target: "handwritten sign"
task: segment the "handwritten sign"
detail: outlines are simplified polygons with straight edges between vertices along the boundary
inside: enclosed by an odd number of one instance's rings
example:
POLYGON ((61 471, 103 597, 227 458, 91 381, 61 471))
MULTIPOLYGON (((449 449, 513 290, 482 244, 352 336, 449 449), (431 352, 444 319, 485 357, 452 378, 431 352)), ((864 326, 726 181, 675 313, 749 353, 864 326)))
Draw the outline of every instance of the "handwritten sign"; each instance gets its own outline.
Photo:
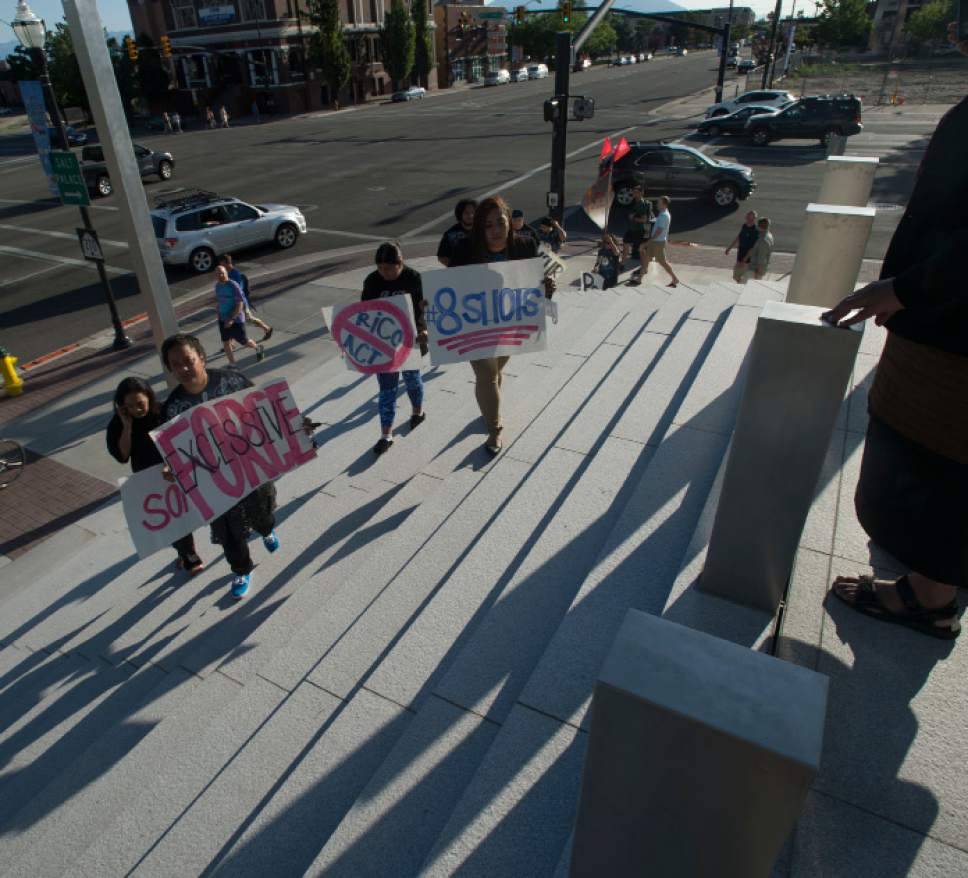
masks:
POLYGON ((343 355, 347 368, 366 374, 420 369, 421 364, 419 348, 416 344, 416 332, 412 300, 409 295, 397 295, 385 298, 356 302, 351 304, 322 309, 324 319, 343 355))
POLYGON ((136 474, 122 485, 122 496, 127 522, 137 551, 143 557, 221 515, 261 485, 278 478, 314 458, 315 447, 302 428, 302 418, 285 379, 279 379, 257 388, 250 388, 195 406, 150 433, 151 437, 176 479, 163 485, 149 475, 136 474))
POLYGON ((542 258, 468 266, 422 273, 423 288, 429 305, 427 313, 431 362, 434 366, 482 358, 536 352, 547 348, 547 340, 542 258))
POLYGON ((162 475, 162 466, 158 465, 134 474, 123 481, 120 490, 123 510, 136 549, 140 557, 146 557, 184 536, 205 525, 206 521, 178 484, 164 479, 162 475))

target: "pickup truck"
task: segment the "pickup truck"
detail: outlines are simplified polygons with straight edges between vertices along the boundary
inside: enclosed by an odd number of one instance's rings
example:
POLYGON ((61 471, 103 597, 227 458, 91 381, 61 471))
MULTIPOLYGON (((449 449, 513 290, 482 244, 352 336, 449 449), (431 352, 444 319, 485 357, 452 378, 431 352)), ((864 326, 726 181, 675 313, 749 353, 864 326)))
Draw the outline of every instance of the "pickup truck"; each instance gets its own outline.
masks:
MULTIPOLYGON (((80 168, 89 191, 95 196, 109 196, 113 191, 101 145, 84 146, 81 152, 80 168)), ((135 157, 142 178, 156 174, 161 180, 166 181, 172 177, 174 162, 172 155, 167 152, 156 152, 142 145, 134 144, 135 157)))

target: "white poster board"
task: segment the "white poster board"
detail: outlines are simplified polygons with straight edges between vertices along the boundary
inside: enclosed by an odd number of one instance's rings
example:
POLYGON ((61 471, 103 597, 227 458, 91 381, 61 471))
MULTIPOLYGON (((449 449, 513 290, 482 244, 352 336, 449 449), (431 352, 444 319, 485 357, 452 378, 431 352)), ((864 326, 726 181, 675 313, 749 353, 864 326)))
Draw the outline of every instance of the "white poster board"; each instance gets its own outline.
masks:
POLYGON ((421 274, 425 298, 431 362, 434 366, 491 357, 537 352, 547 349, 543 259, 491 263, 425 272, 421 274))
POLYGON ((322 308, 325 323, 341 351, 343 359, 348 369, 366 374, 421 369, 421 353, 417 342, 413 306, 410 295, 405 294, 322 308))
POLYGON ((132 539, 140 556, 146 556, 222 514, 259 487, 299 467, 317 456, 313 440, 303 431, 301 415, 285 379, 277 379, 262 386, 247 389, 197 405, 157 428, 150 435, 176 479, 171 483, 162 480, 159 467, 136 474, 121 485, 122 501, 132 539))

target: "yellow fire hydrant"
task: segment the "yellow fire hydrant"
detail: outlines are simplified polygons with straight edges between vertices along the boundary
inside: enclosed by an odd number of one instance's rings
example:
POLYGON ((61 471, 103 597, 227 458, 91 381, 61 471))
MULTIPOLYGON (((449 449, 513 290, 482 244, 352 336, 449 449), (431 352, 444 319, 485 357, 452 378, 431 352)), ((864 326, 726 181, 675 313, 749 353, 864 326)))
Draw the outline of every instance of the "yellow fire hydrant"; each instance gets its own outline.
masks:
POLYGON ((6 393, 10 396, 16 396, 22 394, 24 381, 18 375, 15 367, 18 361, 18 358, 9 354, 5 348, 0 347, 0 370, 2 372, 6 393))

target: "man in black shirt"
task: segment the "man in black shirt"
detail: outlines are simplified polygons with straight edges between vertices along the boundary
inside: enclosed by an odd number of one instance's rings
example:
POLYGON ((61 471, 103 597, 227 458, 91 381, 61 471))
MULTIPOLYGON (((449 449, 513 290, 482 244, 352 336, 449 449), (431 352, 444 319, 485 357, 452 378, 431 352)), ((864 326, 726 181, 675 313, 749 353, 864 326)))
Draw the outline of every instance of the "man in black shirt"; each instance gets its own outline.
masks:
POLYGON ((460 199, 455 207, 455 217, 457 222, 444 233, 438 247, 437 256, 442 265, 446 267, 450 266, 453 258, 453 254, 459 243, 469 235, 473 226, 474 214, 478 203, 472 199, 460 199))
POLYGON ((525 237, 533 239, 537 243, 539 243, 538 233, 533 227, 525 222, 523 210, 516 209, 511 212, 511 227, 514 233, 519 237, 525 237))
MULTIPOLYGON (((398 245, 388 242, 381 245, 377 250, 375 258, 377 269, 366 277, 361 299, 365 301, 406 294, 410 296, 412 300, 418 340, 422 354, 426 354, 428 334, 424 315, 425 305, 419 273, 404 265, 402 253, 398 245)), ((395 414, 400 372, 381 372, 377 374, 379 386, 379 410, 382 436, 372 450, 379 455, 387 451, 393 444, 392 428, 395 414)), ((405 386, 413 408, 410 420, 411 431, 427 419, 422 407, 424 392, 420 369, 402 371, 405 386)))
POLYGON ((747 212, 744 224, 731 244, 725 249, 727 256, 733 248, 737 248, 736 262, 733 271, 733 278, 736 283, 744 283, 746 274, 749 269, 749 265, 746 261, 746 257, 758 240, 757 212, 752 210, 747 212))

